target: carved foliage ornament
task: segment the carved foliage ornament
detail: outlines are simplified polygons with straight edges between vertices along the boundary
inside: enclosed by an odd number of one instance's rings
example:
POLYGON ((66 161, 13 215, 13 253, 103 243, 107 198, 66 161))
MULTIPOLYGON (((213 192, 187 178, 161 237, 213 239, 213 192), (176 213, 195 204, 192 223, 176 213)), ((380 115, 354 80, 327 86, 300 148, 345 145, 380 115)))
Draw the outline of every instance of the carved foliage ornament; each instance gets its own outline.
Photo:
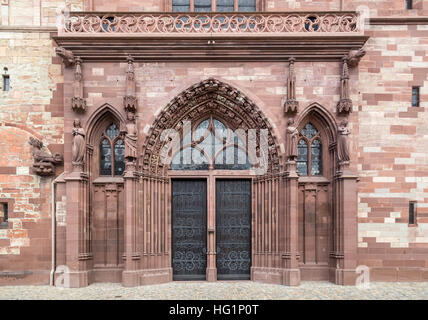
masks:
POLYGON ((63 156, 59 153, 55 153, 53 156, 50 152, 42 151, 43 145, 42 141, 32 137, 29 138, 29 144, 33 147, 32 152, 33 159, 34 161, 33 168, 36 173, 41 176, 49 176, 55 174, 55 166, 63 162, 63 156))
POLYGON ((232 129, 242 129, 246 131, 249 129, 268 129, 268 142, 269 172, 278 172, 280 169, 280 158, 278 150, 276 137, 272 135, 272 128, 268 122, 254 103, 234 88, 213 78, 210 78, 192 86, 177 96, 171 101, 155 120, 147 136, 143 146, 142 159, 142 171, 152 174, 164 174, 165 166, 161 163, 159 156, 165 142, 160 140, 161 133, 165 129, 174 129, 181 133, 184 121, 196 121, 208 115, 216 115, 228 122, 232 129))

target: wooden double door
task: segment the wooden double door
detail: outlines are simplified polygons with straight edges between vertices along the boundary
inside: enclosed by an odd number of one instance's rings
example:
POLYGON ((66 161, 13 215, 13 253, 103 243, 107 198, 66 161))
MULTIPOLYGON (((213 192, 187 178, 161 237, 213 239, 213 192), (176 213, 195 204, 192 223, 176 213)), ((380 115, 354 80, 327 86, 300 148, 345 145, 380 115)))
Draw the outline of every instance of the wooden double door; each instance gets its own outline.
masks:
POLYGON ((207 184, 207 179, 172 179, 172 263, 174 280, 207 280, 207 270, 211 268, 215 258, 215 272, 218 280, 243 280, 250 279, 251 253, 251 181, 247 179, 215 179, 209 188, 207 184))

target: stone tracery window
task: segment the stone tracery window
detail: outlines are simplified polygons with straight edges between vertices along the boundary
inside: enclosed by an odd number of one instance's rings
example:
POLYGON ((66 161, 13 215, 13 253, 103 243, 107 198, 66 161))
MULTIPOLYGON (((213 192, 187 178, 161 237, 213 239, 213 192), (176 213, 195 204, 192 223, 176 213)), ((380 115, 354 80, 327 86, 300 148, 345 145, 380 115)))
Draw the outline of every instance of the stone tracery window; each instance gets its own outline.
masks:
POLYGON ((118 176, 123 174, 125 167, 124 159, 125 153, 125 146, 123 141, 120 137, 118 128, 113 122, 105 131, 101 136, 100 149, 100 175, 105 176, 118 176))
POLYGON ((319 132, 310 122, 300 131, 300 137, 298 142, 298 146, 297 169, 300 175, 308 176, 306 175, 315 176, 322 175, 322 145, 319 132))
POLYGON ((255 12, 257 9, 257 0, 197 0, 172 0, 172 11, 177 12, 232 12, 236 11, 243 12, 255 12))
POLYGON ((246 142, 221 121, 213 117, 211 117, 200 122, 192 131, 187 133, 180 141, 180 150, 173 157, 171 164, 171 170, 207 170, 212 169, 235 170, 244 170, 251 169, 251 164, 246 152, 246 142))

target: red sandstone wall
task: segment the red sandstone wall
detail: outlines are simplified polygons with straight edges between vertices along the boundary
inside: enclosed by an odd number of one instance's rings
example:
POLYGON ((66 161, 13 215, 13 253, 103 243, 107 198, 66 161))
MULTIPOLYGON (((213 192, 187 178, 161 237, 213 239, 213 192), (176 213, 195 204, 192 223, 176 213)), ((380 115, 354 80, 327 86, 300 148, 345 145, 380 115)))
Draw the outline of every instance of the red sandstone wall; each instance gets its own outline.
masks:
POLYGON ((397 25, 395 26, 371 26, 367 33, 372 37, 365 46, 369 54, 361 61, 359 79, 362 104, 359 111, 358 173, 360 177, 359 188, 359 263, 376 268, 372 275, 375 280, 428 280, 428 274, 414 271, 428 267, 428 132, 427 125, 428 77, 428 29, 426 25, 397 25), (408 204, 410 200, 418 201, 417 209, 418 227, 408 226, 408 204), (411 107, 411 86, 421 86, 421 108, 411 107))

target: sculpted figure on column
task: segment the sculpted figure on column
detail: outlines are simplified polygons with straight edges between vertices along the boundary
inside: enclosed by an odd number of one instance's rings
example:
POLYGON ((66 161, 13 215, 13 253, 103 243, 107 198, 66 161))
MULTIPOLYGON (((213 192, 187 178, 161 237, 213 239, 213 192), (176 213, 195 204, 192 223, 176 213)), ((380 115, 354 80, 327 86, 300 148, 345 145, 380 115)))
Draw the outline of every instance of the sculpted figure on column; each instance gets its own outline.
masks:
POLYGON ((86 146, 85 139, 85 134, 84 130, 81 126, 81 123, 79 119, 75 119, 73 123, 72 136, 73 136, 72 151, 72 164, 79 165, 83 164, 83 161, 85 153, 86 146))
POLYGON ((337 151, 339 163, 349 163, 350 158, 349 154, 348 143, 348 136, 350 133, 350 129, 346 126, 348 125, 348 121, 346 120, 342 120, 338 128, 337 149, 337 151))
POLYGON ((288 157, 290 160, 294 160, 297 156, 297 146, 298 134, 299 134, 297 129, 294 125, 294 121, 291 117, 286 124, 288 124, 286 132, 287 133, 286 137, 287 147, 287 153, 288 157))
POLYGON ((137 143, 138 133, 135 119, 135 115, 133 111, 128 111, 127 114, 127 120, 126 127, 124 131, 125 135, 125 159, 129 162, 133 162, 137 157, 137 143))

